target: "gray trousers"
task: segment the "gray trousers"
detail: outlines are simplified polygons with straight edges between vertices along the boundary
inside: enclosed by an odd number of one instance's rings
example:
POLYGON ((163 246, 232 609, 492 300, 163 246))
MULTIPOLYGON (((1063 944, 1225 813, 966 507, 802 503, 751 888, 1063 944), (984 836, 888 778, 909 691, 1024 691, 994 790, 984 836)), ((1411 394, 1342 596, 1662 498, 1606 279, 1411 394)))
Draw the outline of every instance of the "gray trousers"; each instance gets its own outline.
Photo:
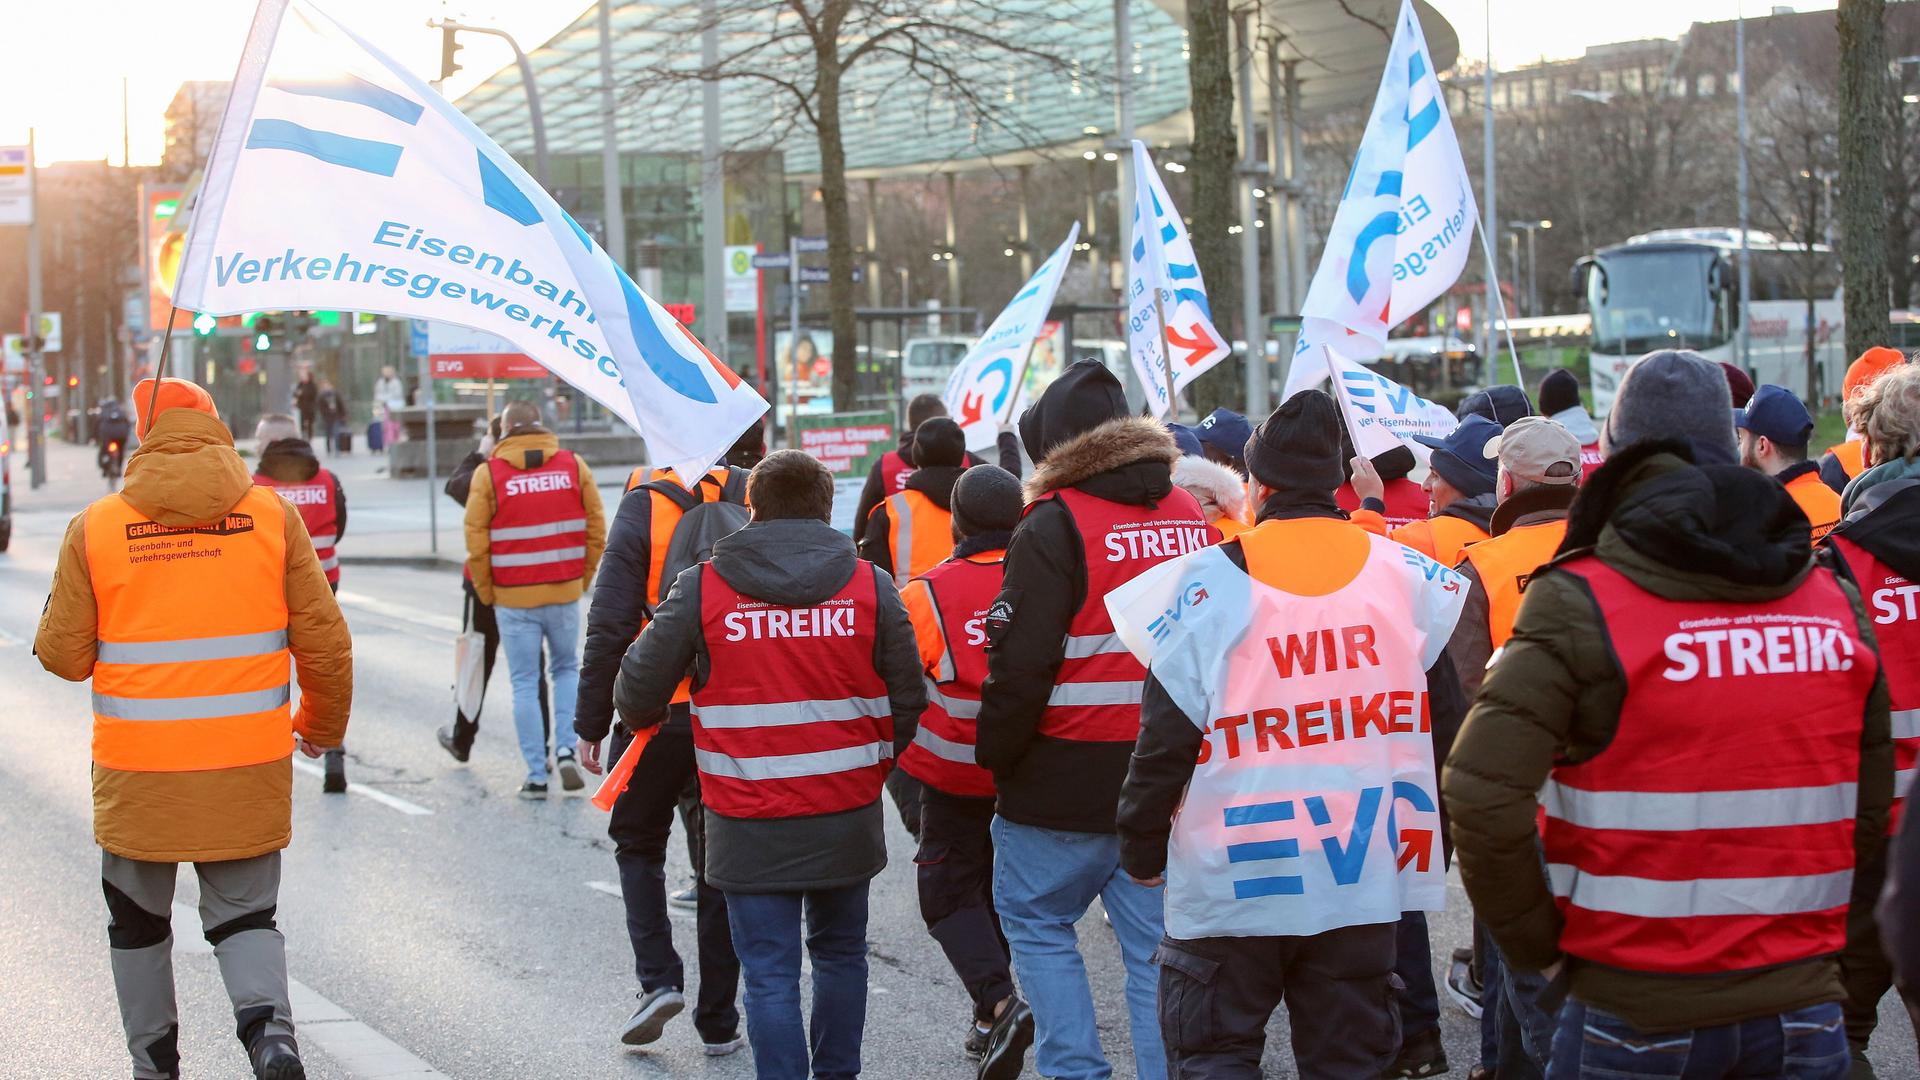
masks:
MULTIPOLYGON (((171 1080, 179 1074, 178 1025, 172 965, 171 915, 178 866, 174 863, 136 861, 103 851, 102 883, 110 916, 111 966, 136 1080, 171 1080)), ((212 946, 235 1013, 237 1037, 249 1048, 265 1035, 293 1036, 283 938, 274 921, 280 877, 280 854, 275 852, 248 859, 195 864, 201 895, 199 908, 204 936, 212 946)))

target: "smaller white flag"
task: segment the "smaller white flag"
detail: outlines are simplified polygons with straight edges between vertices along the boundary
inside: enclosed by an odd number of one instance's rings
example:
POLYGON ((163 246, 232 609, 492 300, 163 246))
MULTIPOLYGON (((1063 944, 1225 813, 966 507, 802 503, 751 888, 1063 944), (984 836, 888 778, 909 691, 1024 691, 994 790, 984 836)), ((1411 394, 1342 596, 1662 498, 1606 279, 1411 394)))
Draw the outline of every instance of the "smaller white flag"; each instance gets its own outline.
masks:
POLYGON ((1412 436, 1443 437, 1453 431, 1459 422, 1450 409, 1424 398, 1398 382, 1320 345, 1306 352, 1297 352, 1294 361, 1296 371, 1304 367, 1317 371, 1321 377, 1334 373, 1333 391, 1345 417, 1354 446, 1361 456, 1373 458, 1406 441, 1424 458, 1421 447, 1411 443, 1412 436))
POLYGON ((1171 407, 1173 397, 1230 354, 1230 347, 1213 325, 1204 284, 1186 227, 1172 202, 1143 142, 1132 142, 1135 197, 1133 240, 1128 259, 1128 337, 1130 358, 1144 387, 1153 416, 1165 415, 1171 407))
POLYGON ((950 415, 961 425, 969 450, 981 450, 995 443, 1000 426, 1010 421, 1024 401, 1024 384, 1031 350, 1046 321, 1078 238, 1079 226, 1075 221, 1067 238, 1022 286, 950 376, 943 397, 950 415))

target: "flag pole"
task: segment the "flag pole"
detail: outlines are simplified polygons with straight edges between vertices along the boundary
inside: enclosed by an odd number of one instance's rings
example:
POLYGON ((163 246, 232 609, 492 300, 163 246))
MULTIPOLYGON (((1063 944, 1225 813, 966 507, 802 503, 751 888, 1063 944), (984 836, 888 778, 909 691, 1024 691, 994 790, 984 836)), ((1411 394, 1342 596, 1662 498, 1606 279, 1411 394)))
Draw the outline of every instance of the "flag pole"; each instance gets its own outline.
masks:
POLYGON ((1175 382, 1161 292, 1157 285, 1154 290, 1155 294, 1154 307, 1159 333, 1164 372, 1166 378, 1169 397, 1169 415, 1173 420, 1178 421, 1181 402, 1175 382))
POLYGON ((1007 414, 1000 418, 1001 427, 1012 421, 1012 412, 1018 407, 1020 391, 1030 366, 1031 358, 1039 340, 1039 335, 1034 335, 1024 353, 1017 377, 1009 384, 1007 414))
MULTIPOLYGON (((1505 329, 1505 338, 1517 383, 1524 391, 1525 382, 1511 329, 1509 317, 1500 288, 1494 259, 1486 228, 1479 230, 1484 257, 1487 286, 1494 299, 1494 307, 1498 310, 1499 328, 1505 329)), ((1497 340, 1490 326, 1488 338, 1490 349, 1497 348, 1497 340)), ((1493 366, 1489 363, 1489 376, 1493 366)))

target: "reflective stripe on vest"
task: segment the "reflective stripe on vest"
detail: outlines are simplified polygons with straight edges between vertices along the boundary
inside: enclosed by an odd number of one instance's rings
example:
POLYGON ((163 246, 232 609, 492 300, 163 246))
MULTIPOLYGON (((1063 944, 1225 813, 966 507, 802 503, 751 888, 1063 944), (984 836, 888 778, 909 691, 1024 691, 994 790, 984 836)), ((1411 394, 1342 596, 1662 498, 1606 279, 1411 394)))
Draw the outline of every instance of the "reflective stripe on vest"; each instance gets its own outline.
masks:
POLYGON ((1708 974, 1757 969, 1834 953, 1844 944, 1864 706, 1879 664, 1858 635, 1852 608, 1831 572, 1818 569, 1790 594, 1765 602, 1671 601, 1645 591, 1594 557, 1585 557, 1555 567, 1585 582, 1627 684, 1617 729, 1607 748, 1584 763, 1556 767, 1543 791, 1543 848, 1564 922, 1560 946, 1569 955, 1629 970, 1669 974, 1708 974), (1757 725, 1755 707, 1772 710, 1757 725))
POLYGON ((301 482, 281 482, 258 472, 253 477, 255 483, 270 487, 295 506, 306 526, 313 547, 327 580, 332 584, 339 581, 339 565, 336 552, 338 512, 335 480, 328 470, 320 467, 312 478, 301 482))
POLYGON ((570 451, 560 450, 535 467, 517 470, 508 460, 496 456, 487 463, 496 501, 489 529, 489 560, 495 586, 518 587, 574 581, 585 577, 586 521, 577 460, 570 451))
POLYGON ((888 509, 890 531, 888 540, 896 587, 902 589, 912 577, 926 573, 948 558, 953 549, 950 511, 942 509, 921 491, 907 490, 887 497, 884 504, 888 509))
POLYGON ((1464 548, 1464 557, 1473 567, 1488 597, 1488 625, 1492 646, 1497 649, 1509 640, 1525 588, 1534 573, 1552 559, 1567 531, 1566 519, 1515 527, 1498 536, 1464 548))
POLYGON ((203 527, 174 527, 152 522, 117 494, 90 506, 83 527, 88 567, 96 602, 98 643, 93 678, 93 762, 105 769, 146 772, 201 771, 253 766, 288 757, 293 749, 285 585, 287 505, 273 487, 252 487, 224 518, 203 527))
POLYGON ((954 796, 984 798, 996 793, 992 773, 977 764, 975 745, 982 687, 987 677, 985 616, 1002 586, 1004 551, 994 550, 945 561, 912 582, 902 593, 920 647, 928 702, 911 743, 901 755, 900 767, 930 787, 954 796))
POLYGON ((1838 555, 1859 590, 1869 619, 1874 623, 1880 665, 1888 686, 1894 739, 1895 799, 1889 814, 1889 836, 1897 830, 1920 765, 1920 587, 1852 540, 1844 530, 1828 538, 1827 545, 1838 555))
POLYGON ((1072 517, 1082 542, 1087 579, 1086 599, 1070 621, 1055 684, 1039 722, 1036 734, 1056 740, 1133 743, 1139 732, 1139 704, 1146 668, 1113 637, 1113 625, 1104 600, 1112 591, 1148 569, 1170 559, 1218 543, 1220 532, 1207 522, 1196 500, 1177 486, 1152 507, 1111 502, 1069 487, 1050 494, 1072 517))
POLYGON ((701 576, 701 619, 709 666, 704 683, 692 692, 692 726, 703 801, 713 813, 735 818, 774 819, 836 813, 868 805, 878 798, 892 753, 891 697, 873 662, 878 612, 875 570, 862 559, 841 592, 808 609, 771 605, 736 592, 708 563, 701 576))

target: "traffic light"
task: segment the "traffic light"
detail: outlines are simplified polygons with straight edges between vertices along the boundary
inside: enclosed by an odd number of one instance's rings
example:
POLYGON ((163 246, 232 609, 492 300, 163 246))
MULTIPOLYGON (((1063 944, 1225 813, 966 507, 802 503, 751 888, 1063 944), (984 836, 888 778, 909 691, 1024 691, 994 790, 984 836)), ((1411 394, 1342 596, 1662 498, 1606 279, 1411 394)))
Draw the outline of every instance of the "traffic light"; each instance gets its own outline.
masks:
POLYGON ((213 315, 205 313, 198 313, 193 320, 192 327, 196 336, 205 337, 211 335, 217 329, 218 321, 213 315))
POLYGON ((254 320, 253 329, 255 333, 254 350, 262 353, 271 351, 274 346, 274 337, 284 332, 282 320, 268 314, 261 314, 254 320))
POLYGON ((464 47, 456 41, 456 32, 453 28, 442 26, 443 36, 441 58, 441 68, 440 79, 443 81, 449 78, 463 66, 455 60, 455 54, 464 47))

